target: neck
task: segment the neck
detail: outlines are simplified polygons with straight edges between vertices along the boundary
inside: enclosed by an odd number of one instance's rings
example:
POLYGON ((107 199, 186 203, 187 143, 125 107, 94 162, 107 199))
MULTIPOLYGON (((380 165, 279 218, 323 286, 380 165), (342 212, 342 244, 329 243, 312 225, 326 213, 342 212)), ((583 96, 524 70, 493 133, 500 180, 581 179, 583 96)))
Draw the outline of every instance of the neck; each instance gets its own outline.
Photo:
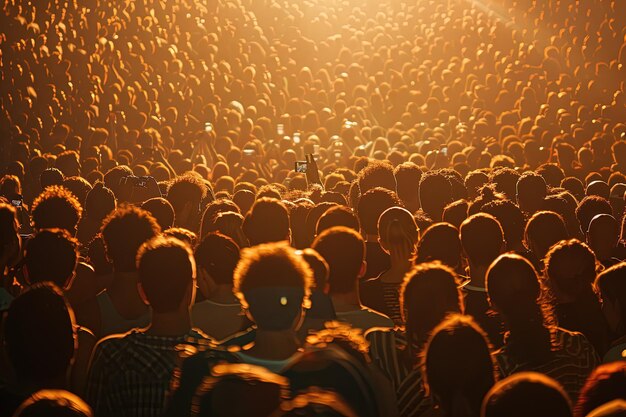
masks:
POLYGON ((129 309, 134 309, 147 308, 139 293, 137 286, 138 283, 137 272, 115 272, 111 283, 107 289, 109 296, 113 299, 123 302, 129 309))
POLYGON ((470 271, 470 285, 483 288, 485 287, 486 274, 488 267, 484 266, 476 266, 470 264, 469 273, 470 271))
POLYGON ((223 303, 237 303, 238 301, 233 293, 233 289, 231 285, 221 284, 216 287, 216 288, 209 298, 209 300, 216 302, 223 303))
POLYGON ((188 310, 181 312, 159 313, 153 310, 151 323, 146 330, 147 334, 158 336, 166 336, 175 337, 187 334, 192 328, 190 315, 188 310))
POLYGON ((257 329, 254 345, 248 352, 253 356, 263 359, 272 360, 281 360, 286 359, 293 355, 300 347, 293 329, 274 331, 257 329))
POLYGON ((339 293, 331 294, 331 298, 336 311, 339 312, 345 312, 359 310, 362 308, 359 295, 357 290, 354 290, 347 293, 339 293))
POLYGON ((378 235, 376 234, 368 234, 364 232, 363 231, 363 236, 365 241, 368 242, 377 242, 378 240, 378 235))

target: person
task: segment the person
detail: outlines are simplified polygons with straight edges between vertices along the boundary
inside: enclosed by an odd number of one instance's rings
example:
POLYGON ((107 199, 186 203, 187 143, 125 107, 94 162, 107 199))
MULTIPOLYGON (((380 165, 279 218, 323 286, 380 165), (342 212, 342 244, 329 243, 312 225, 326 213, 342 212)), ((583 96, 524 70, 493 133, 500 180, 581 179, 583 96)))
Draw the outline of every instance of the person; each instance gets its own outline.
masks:
POLYGON ((408 210, 398 207, 393 207, 384 211, 380 216, 378 222, 378 232, 380 247, 389 255, 391 263, 390 268, 382 273, 376 278, 361 282, 358 287, 363 304, 386 315, 393 320, 395 325, 402 325, 399 305, 399 291, 405 275, 412 268, 416 250, 416 246, 419 239, 419 229, 412 215, 408 210))
POLYGON ((452 193, 452 185, 447 177, 441 171, 429 171, 422 175, 419 184, 419 197, 421 210, 433 221, 438 222, 443 221, 443 212, 446 206, 454 201, 452 193))
POLYGON ((606 268, 621 262, 615 255, 617 251, 620 233, 620 226, 616 219, 612 216, 607 214, 598 214, 591 219, 586 235, 586 239, 587 243, 593 251, 599 262, 606 268))
POLYGON ((360 235, 352 229, 340 225, 326 230, 316 237, 311 247, 323 257, 329 266, 329 291, 337 318, 348 323, 364 332, 371 328, 378 327, 393 327, 393 321, 387 316, 364 306, 361 302, 359 286, 359 280, 364 274, 366 269, 365 254, 365 243, 360 235))
POLYGON ((527 171, 521 175, 518 179, 516 187, 516 196, 517 204, 525 215, 529 217, 538 211, 541 210, 547 195, 547 186, 543 177, 532 171, 527 171))
POLYGON ((433 224, 426 229, 421 236, 417 246, 417 255, 415 263, 421 263, 439 261, 451 268, 460 275, 466 274, 463 268, 462 247, 459 235, 459 230, 451 224, 442 222, 433 224))
POLYGON ((521 256, 514 254, 503 254, 494 261, 487 272, 487 286, 490 305, 501 315, 507 332, 503 346, 495 354, 501 374, 505 376, 524 371, 536 371, 553 378, 561 384, 571 399, 576 399, 579 391, 588 375, 599 362, 597 355, 593 347, 582 334, 568 331, 551 324, 552 312, 541 296, 542 289, 535 270, 531 263, 521 256))
POLYGON ((622 417, 626 416, 626 401, 622 400, 614 400, 595 409, 586 416, 591 417, 622 417))
POLYGON ((211 369, 211 376, 204 378, 195 395, 194 402, 196 411, 193 416, 206 417, 218 415, 227 415, 235 417, 244 417, 249 416, 268 417, 275 416, 283 401, 288 400, 289 384, 288 379, 268 371, 262 367, 249 364, 218 364, 211 369))
POLYGON ((14 417, 93 417, 93 413, 88 404, 75 394, 64 390, 51 389, 37 391, 24 401, 16 411, 14 417))
POLYGON ((38 282, 51 281, 60 288, 66 290, 71 286, 75 273, 78 261, 78 241, 73 237, 64 229, 41 229, 28 240, 24 258, 25 263, 24 267, 25 277, 28 283, 32 285, 38 282))
POLYGON ((209 233, 202 240, 195 250, 195 259, 197 264, 198 282, 198 288, 204 299, 194 304, 192 308, 192 318, 194 325, 216 340, 222 340, 236 333, 245 329, 246 322, 242 316, 240 303, 233 293, 233 275, 240 258, 240 249, 234 241, 226 236, 218 233, 209 233))
POLYGON ((300 354, 300 342, 297 338, 297 331, 302 321, 304 309, 308 307, 313 278, 312 271, 306 262, 285 242, 272 242, 241 250, 241 257, 234 274, 234 291, 239 300, 246 315, 257 326, 253 342, 233 353, 239 361, 264 367, 273 372, 279 373, 300 354))
POLYGON ((72 311, 59 288, 51 283, 45 282, 33 285, 13 300, 6 314, 3 331, 4 349, 15 377, 15 383, 0 388, 0 416, 10 416, 28 396, 41 389, 70 389, 68 376, 78 347, 76 341, 75 324, 72 311))
POLYGON ((492 215, 484 213, 478 213, 471 216, 462 223, 459 233, 462 246, 468 263, 469 283, 463 287, 465 294, 465 312, 474 318, 487 333, 492 344, 496 347, 502 346, 502 333, 501 320, 497 315, 491 314, 487 298, 486 279, 487 270, 492 263, 505 249, 504 233, 498 221, 492 215))
POLYGON ((175 214, 174 219, 174 226, 186 228, 191 231, 196 232, 200 230, 200 215, 201 203, 207 192, 203 183, 200 179, 193 175, 183 175, 175 178, 168 188, 167 201, 171 204, 175 214))
POLYGON ((623 278, 626 271, 626 263, 622 262, 603 271, 597 276, 593 286, 599 293, 602 305, 602 312, 608 325, 610 331, 614 339, 610 344, 607 351, 604 356, 603 363, 607 363, 624 359, 626 348, 626 309, 621 306, 626 305, 626 283, 623 278))
POLYGON ((495 365, 491 355, 489 343, 484 332, 478 326, 471 317, 451 314, 433 330, 424 349, 424 356, 423 373, 425 377, 425 385, 434 404, 438 405, 442 415, 447 417, 451 416, 476 417, 480 416, 481 405, 484 397, 495 382, 495 365), (463 355, 458 354, 459 345, 463 347, 463 355))
POLYGON ((73 236, 76 235, 78 225, 82 215, 82 207, 76 198, 66 188, 59 186, 52 186, 45 189, 33 202, 31 213, 33 227, 35 230, 55 228, 64 229, 73 236))
POLYGON ((86 397, 96 416, 160 416, 164 410, 167 390, 175 365, 176 346, 189 340, 199 341, 207 337, 192 326, 190 309, 195 297, 196 267, 192 252, 188 245, 175 238, 156 236, 142 244, 137 255, 137 282, 142 297, 152 310, 151 320, 146 328, 135 328, 124 334, 114 335, 101 339, 94 350, 87 382, 86 397))
POLYGON ((161 230, 166 230, 174 226, 175 213, 174 209, 169 201, 162 197, 155 197, 145 201, 141 206, 141 208, 149 213, 154 217, 161 228, 161 230))
POLYGON ((1 280, 0 291, 0 311, 6 311, 14 297, 16 290, 11 272, 12 268, 17 264, 20 258, 22 242, 19 233, 19 227, 15 208, 11 205, 0 202, 0 263, 0 276, 1 280))
POLYGON ((100 229, 102 223, 108 214, 116 208, 116 202, 115 197, 112 191, 104 186, 103 182, 97 182, 87 194, 84 207, 84 213, 77 227, 77 237, 82 245, 88 245, 93 239, 100 229))
POLYGON ((268 197, 262 197, 257 199, 250 210, 245 217, 242 228, 251 246, 255 246, 264 243, 284 241, 291 241, 291 235, 289 219, 289 214, 285 205, 278 200, 268 197))
POLYGON ((458 276, 448 267, 438 262, 417 264, 406 276, 401 291, 401 309, 405 326, 392 331, 385 329, 374 329, 365 335, 370 344, 370 353, 373 360, 391 382, 396 392, 399 414, 403 416, 418 415, 428 410, 432 404, 427 396, 424 388, 420 354, 424 347, 432 330, 450 313, 463 313, 464 309, 462 292, 458 287, 458 276))
POLYGON ((341 396, 333 391, 327 390, 322 390, 314 387, 295 396, 291 400, 284 402, 281 406, 281 410, 283 410, 282 417, 312 417, 316 416, 337 417, 358 417, 355 412, 345 401, 341 396))
POLYGON ((135 260, 139 247, 146 241, 159 234, 161 230, 153 217, 143 210, 132 206, 120 206, 104 220, 101 231, 104 242, 107 259, 111 260, 114 272, 108 287, 96 296, 95 303, 91 300, 83 303, 79 320, 89 328, 100 338, 117 333, 122 333, 136 327, 145 327, 150 321, 150 309, 144 302, 137 288, 137 265, 135 260))
POLYGON ((562 386, 552 378, 537 372, 520 372, 504 379, 495 384, 487 394, 484 399, 481 411, 481 417, 525 417, 529 416, 546 417, 572 417, 571 404, 567 395, 562 386))
POLYGON ((576 239, 559 241, 547 252, 545 273, 546 283, 553 298, 554 313, 558 323, 561 327, 584 334, 600 356, 606 353, 609 336, 609 330, 602 312, 602 307, 593 286, 596 276, 597 261, 591 248, 576 239))
POLYGON ((530 218, 526 224, 524 235, 525 244, 532 254, 533 262, 538 270, 543 269, 545 257, 551 247, 559 241, 568 239, 568 235, 566 227, 562 217, 557 213, 549 211, 536 211, 530 218))
POLYGON ((598 366, 589 376, 581 391, 574 409, 574 417, 581 417, 588 416, 592 411, 601 406, 614 400, 626 400, 626 362, 621 361, 608 363, 598 366))

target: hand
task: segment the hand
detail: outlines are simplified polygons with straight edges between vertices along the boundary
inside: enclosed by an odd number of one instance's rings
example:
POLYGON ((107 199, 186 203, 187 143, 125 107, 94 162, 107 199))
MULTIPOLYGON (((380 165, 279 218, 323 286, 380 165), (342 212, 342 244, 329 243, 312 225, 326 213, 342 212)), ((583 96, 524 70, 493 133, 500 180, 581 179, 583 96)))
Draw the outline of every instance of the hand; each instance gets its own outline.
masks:
POLYGON ((306 175, 307 182, 309 186, 313 184, 318 184, 323 186, 321 179, 319 175, 319 170, 313 154, 307 154, 306 159, 308 166, 307 170, 306 175))

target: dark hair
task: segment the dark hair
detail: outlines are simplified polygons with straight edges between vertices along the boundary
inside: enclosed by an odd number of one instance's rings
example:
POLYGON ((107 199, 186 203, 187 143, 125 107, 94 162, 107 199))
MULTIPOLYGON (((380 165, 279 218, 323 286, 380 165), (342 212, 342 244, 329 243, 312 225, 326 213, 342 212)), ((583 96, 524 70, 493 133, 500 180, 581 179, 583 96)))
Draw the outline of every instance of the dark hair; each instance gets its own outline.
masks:
POLYGON ((366 234, 371 235, 375 235, 377 231, 378 220, 381 214, 388 208, 401 205, 395 193, 384 188, 377 187, 362 194, 359 199, 357 209, 357 213, 361 227, 366 234))
POLYGON ((548 317, 544 316, 544 305, 541 298, 542 290, 535 269, 529 261, 519 255, 511 254, 502 254, 492 263, 487 272, 486 281, 490 304, 501 314, 508 327, 510 334, 508 346, 508 352, 520 362, 543 363, 551 357, 552 344, 551 329, 547 324, 548 317))
POLYGON ((271 417, 279 409, 282 401, 288 397, 289 389, 289 382, 287 378, 273 373, 262 367, 248 364, 222 364, 213 365, 210 376, 204 378, 197 390, 193 400, 192 415, 199 417, 206 417, 218 415, 271 417))
POLYGON ((462 247, 458 229, 449 223, 436 223, 426 229, 422 235, 417 247, 417 254, 416 263, 439 261, 445 265, 454 269, 461 265, 461 260, 462 247))
POLYGON ((419 192, 421 208, 431 218, 436 222, 441 221, 444 209, 447 205, 453 201, 453 196, 452 185, 448 177, 440 171, 428 171, 421 176, 419 187, 419 192))
POLYGON ((248 213, 245 218, 242 228, 251 245, 257 245, 263 243, 276 242, 290 239, 290 231, 289 214, 285 204, 278 200, 271 198, 264 197, 257 199, 248 213))
POLYGON ((307 305, 313 281, 312 271, 306 262, 285 242, 275 242, 259 245, 254 247, 242 249, 241 257, 234 274, 234 292, 240 300, 243 306, 249 310, 259 328, 271 330, 285 330, 291 327, 295 319, 301 315, 303 305, 307 305))
POLYGON ((67 391, 61 390, 46 389, 36 392, 26 399, 14 413, 14 417, 92 417, 93 413, 89 405, 76 395, 67 391))
POLYGON ((604 404, 616 399, 626 400, 626 362, 619 361, 598 366, 588 377, 585 384, 582 388, 574 411, 575 417, 583 417, 588 415, 591 411, 604 404))
POLYGON ((519 208, 519 207, 509 200, 495 200, 482 206, 481 211, 490 214, 496 218, 502 227, 508 250, 512 250, 514 245, 521 243, 523 239, 525 222, 523 214, 519 208))
POLYGON ((571 405, 567 395, 559 383, 546 375, 534 372, 520 372, 512 375, 494 385, 484 398, 480 417, 527 417, 531 416, 542 417, 572 417, 571 405))
POLYGON ((317 251, 325 260, 328 264, 329 268, 329 281, 331 294, 341 294, 350 292, 355 290, 360 272, 365 258, 365 244, 359 233, 350 228, 341 226, 337 226, 326 230, 316 237, 311 247, 317 251))
POLYGON ((67 230, 73 236, 76 232, 76 228, 82 214, 82 207, 74 195, 65 188, 58 186, 52 186, 45 189, 46 190, 34 200, 32 210, 32 218, 34 230, 41 229, 58 228, 67 230))
POLYGON ((447 417, 466 417, 479 416, 483 398, 495 382, 495 366, 491 356, 489 343, 485 334, 470 316, 464 316, 457 314, 452 314, 436 327, 431 334, 424 350, 424 365, 425 385, 430 393, 442 407, 447 417), (458 354, 458 350, 461 345, 463 349, 463 355, 458 354))
POLYGON ((401 288, 400 299, 401 310, 406 327, 406 331, 408 342, 408 350, 410 365, 417 364, 418 356, 417 354, 427 340, 429 333, 450 313, 463 313, 463 298, 458 287, 458 277, 454 271, 438 262, 432 262, 419 264, 406 274, 401 288))
POLYGON ((621 334, 622 335, 626 333, 626 306, 626 279, 623 278, 626 276, 626 263, 622 262, 611 267, 605 270, 598 275, 593 286, 599 290, 601 298, 604 300, 608 299, 614 304, 619 304, 620 308, 620 323, 622 327, 621 334))
POLYGON ((112 262, 116 272, 130 272, 136 270, 136 258, 138 249, 143 243, 152 238, 161 232, 160 226, 157 224, 155 219, 145 210, 129 205, 122 205, 106 217, 102 226, 101 231, 105 246, 107 256, 112 262))
POLYGON ((464 250, 469 260, 473 265, 487 267, 503 251, 504 235, 500 224, 494 216, 486 213, 479 213, 471 216, 463 222, 460 228, 460 239, 464 250))
POLYGON ((53 284, 48 282, 34 284, 13 301, 8 310, 4 325, 4 335, 8 357, 15 371, 17 378, 30 384, 43 385, 65 374, 70 366, 76 347, 74 324, 74 316, 60 289, 53 284))
POLYGON ((205 185, 199 177, 191 174, 178 176, 169 184, 167 195, 167 199, 171 204, 177 214, 187 203, 191 203, 195 207, 199 207, 200 203, 205 196, 207 192, 205 185))
POLYGON ((144 202, 141 206, 142 209, 150 213, 155 219, 163 231, 173 226, 175 217, 174 209, 169 201, 161 197, 154 197, 144 202))
POLYGON ((419 239, 419 229, 413 216, 408 210, 400 207, 391 207, 386 210, 379 216, 377 228, 379 239, 383 247, 388 247, 391 241, 395 239, 397 234, 400 234, 404 239, 408 241, 409 245, 415 246, 419 239))
POLYGON ((329 276, 329 268, 328 264, 322 256, 315 250, 311 248, 302 249, 301 255, 307 263, 312 271, 315 285, 314 286, 316 290, 326 293, 327 291, 329 276))
POLYGON ((396 189, 396 179, 394 175, 394 170, 391 164, 379 161, 370 160, 367 165, 358 173, 357 178, 361 194, 365 194, 369 190, 379 187, 389 190, 395 193, 396 189))
POLYGON ((41 188, 44 189, 50 186, 58 186, 62 185, 64 177, 62 172, 56 168, 46 168, 41 174, 39 179, 41 188))
POLYGON ((16 210, 12 205, 4 203, 0 201, 0 247, 3 251, 8 250, 12 247, 14 253, 7 260, 7 266, 11 266, 16 262, 17 262, 21 253, 20 248, 20 238, 18 232, 19 228, 16 210))
POLYGON ((564 240, 568 238, 567 230, 562 217, 557 213, 550 211, 539 211, 534 213, 527 223, 525 229, 525 236, 526 246, 533 251, 540 260, 544 258, 550 248, 559 241, 564 240))
POLYGON ((444 209, 442 220, 453 225, 458 228, 467 217, 468 217, 469 205, 468 201, 461 199, 453 202, 447 205, 444 209))
POLYGON ((194 283, 195 279, 195 262, 191 250, 187 244, 173 237, 163 236, 157 236, 143 243, 137 254, 137 261, 138 281, 141 285, 148 301, 154 311, 160 313, 167 313, 175 311, 179 308, 184 297, 194 283))
POLYGON ((608 200, 598 196, 587 196, 579 203, 576 209, 576 216, 580 225, 580 229, 584 234, 588 229, 591 221, 597 214, 607 214, 612 215, 612 208, 608 200))
POLYGON ((86 198, 88 193, 92 190, 92 186, 87 180, 82 177, 78 176, 74 176, 70 177, 66 177, 63 182, 63 187, 69 190, 77 199, 81 204, 81 205, 85 204, 86 198))
POLYGON ((405 162, 395 167, 394 174, 396 181, 396 186, 398 197, 404 201, 417 201, 419 192, 419 184, 422 176, 422 172, 416 163, 409 162, 405 162))
POLYGON ((34 234, 27 242, 25 252, 25 259, 28 275, 28 279, 31 284, 38 282, 51 281, 60 288, 64 288, 68 287, 75 271, 78 259, 78 242, 66 230, 60 229, 43 229, 34 234))
POLYGON ((106 188, 102 182, 97 182, 87 194, 85 202, 85 213, 87 216, 95 221, 99 221, 103 219, 112 211, 116 208, 116 201, 113 192, 108 188, 106 188))
POLYGON ((195 250, 195 258, 198 267, 206 270, 217 284, 229 285, 233 285, 233 275, 236 267, 240 259, 240 248, 231 238, 219 233, 208 233, 202 240, 195 250))
POLYGON ((325 230, 335 226, 343 226, 351 228, 357 231, 360 231, 359 220, 352 210, 345 206, 339 205, 337 206, 333 206, 327 209, 318 219, 316 227, 316 235, 318 235, 325 230))
POLYGON ((531 171, 527 171, 519 177, 516 188, 517 202, 521 210, 525 212, 532 213, 540 209, 547 194, 547 186, 543 177, 531 171))
POLYGON ((517 189, 517 182, 520 178, 520 174, 513 169, 509 168, 498 168, 491 173, 489 177, 490 181, 495 185, 495 190, 500 193, 502 193, 510 200, 515 201, 516 197, 517 189))

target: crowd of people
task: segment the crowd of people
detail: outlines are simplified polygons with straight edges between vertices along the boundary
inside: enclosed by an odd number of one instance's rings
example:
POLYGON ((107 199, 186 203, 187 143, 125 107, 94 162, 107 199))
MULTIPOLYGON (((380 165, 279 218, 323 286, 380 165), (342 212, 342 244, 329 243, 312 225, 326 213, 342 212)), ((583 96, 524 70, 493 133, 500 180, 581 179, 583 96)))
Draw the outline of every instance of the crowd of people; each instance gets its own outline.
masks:
POLYGON ((118 0, 32 2, 3 0, 0 27, 0 416, 165 417, 195 416, 492 417, 626 416, 626 2, 619 0, 364 0, 118 0))

